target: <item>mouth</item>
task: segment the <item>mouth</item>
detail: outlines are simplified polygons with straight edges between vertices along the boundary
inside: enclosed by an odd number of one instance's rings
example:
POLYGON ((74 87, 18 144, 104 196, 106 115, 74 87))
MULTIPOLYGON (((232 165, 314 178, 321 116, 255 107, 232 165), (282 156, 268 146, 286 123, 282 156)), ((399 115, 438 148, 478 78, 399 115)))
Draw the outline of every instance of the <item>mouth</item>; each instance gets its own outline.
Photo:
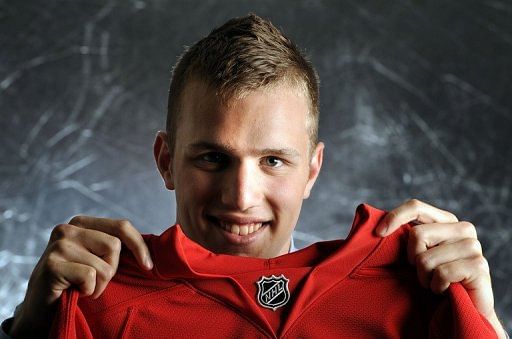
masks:
POLYGON ((254 220, 236 220, 224 218, 218 218, 213 216, 207 215, 207 219, 215 225, 231 235, 235 236, 244 237, 256 234, 257 232, 270 225, 270 221, 254 220))

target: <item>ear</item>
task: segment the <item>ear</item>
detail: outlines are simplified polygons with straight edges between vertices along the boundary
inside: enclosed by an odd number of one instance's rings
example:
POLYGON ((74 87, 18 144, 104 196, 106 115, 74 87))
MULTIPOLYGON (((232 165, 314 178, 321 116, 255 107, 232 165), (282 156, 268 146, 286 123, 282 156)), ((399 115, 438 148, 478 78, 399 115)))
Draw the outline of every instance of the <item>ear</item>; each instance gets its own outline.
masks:
POLYGON ((172 172, 172 157, 169 151, 167 140, 167 133, 163 131, 158 131, 154 144, 154 156, 156 163, 158 169, 164 181, 166 188, 170 190, 174 190, 174 180, 172 172))
POLYGON ((311 157, 309 168, 309 175, 307 183, 304 192, 303 199, 307 199, 310 195, 311 190, 320 172, 321 166, 322 166, 324 145, 322 142, 319 142, 316 147, 311 157))

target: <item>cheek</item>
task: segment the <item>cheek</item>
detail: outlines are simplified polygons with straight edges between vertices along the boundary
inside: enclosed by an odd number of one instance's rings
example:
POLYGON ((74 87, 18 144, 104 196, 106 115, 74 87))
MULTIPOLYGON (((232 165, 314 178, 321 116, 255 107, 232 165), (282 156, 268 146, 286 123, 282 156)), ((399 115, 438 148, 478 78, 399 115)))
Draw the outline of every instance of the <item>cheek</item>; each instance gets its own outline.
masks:
MULTIPOLYGON (((291 177, 293 178, 277 178, 269 183, 269 191, 267 195, 267 198, 272 205, 281 213, 285 213, 287 218, 294 218, 299 213, 301 204, 302 204, 305 185, 302 179, 291 177)), ((284 215, 280 216, 284 218, 284 215)))
POLYGON ((187 201, 186 206, 197 205, 212 198, 216 193, 216 188, 215 184, 216 182, 213 177, 201 172, 189 169, 184 171, 185 175, 181 176, 178 180, 179 189, 175 191, 181 192, 182 198, 187 201))

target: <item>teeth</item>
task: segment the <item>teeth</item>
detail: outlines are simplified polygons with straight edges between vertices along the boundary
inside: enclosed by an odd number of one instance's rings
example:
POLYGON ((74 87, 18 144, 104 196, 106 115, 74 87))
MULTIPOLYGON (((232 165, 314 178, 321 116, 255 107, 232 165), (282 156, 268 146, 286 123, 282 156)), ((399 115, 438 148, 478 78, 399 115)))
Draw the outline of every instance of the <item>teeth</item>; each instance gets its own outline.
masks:
POLYGON ((240 224, 233 224, 222 221, 220 221, 220 224, 223 229, 233 234, 240 235, 244 236, 245 235, 258 231, 263 225, 263 223, 255 223, 239 225, 240 224))

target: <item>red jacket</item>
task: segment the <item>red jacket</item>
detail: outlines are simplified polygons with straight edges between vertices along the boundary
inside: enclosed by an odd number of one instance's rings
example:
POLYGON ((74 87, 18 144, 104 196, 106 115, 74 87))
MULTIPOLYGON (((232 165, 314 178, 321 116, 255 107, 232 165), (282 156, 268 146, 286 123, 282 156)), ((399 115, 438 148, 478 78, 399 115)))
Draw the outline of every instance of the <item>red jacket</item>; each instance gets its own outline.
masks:
POLYGON ((461 284, 452 284, 446 294, 438 297, 418 284, 415 268, 407 264, 405 243, 410 225, 405 225, 391 236, 381 238, 374 235, 374 228, 385 213, 367 205, 359 205, 351 231, 346 240, 319 242, 299 251, 270 259, 262 259, 213 254, 187 238, 179 226, 173 226, 159 236, 144 235, 156 267, 151 271, 142 271, 129 251, 123 251, 118 272, 99 299, 78 298, 78 292, 70 290, 63 294, 50 336, 58 338, 165 338, 174 337, 207 338, 219 337, 242 338, 359 338, 382 337, 447 338, 496 338, 496 334, 489 323, 478 312, 461 284))

